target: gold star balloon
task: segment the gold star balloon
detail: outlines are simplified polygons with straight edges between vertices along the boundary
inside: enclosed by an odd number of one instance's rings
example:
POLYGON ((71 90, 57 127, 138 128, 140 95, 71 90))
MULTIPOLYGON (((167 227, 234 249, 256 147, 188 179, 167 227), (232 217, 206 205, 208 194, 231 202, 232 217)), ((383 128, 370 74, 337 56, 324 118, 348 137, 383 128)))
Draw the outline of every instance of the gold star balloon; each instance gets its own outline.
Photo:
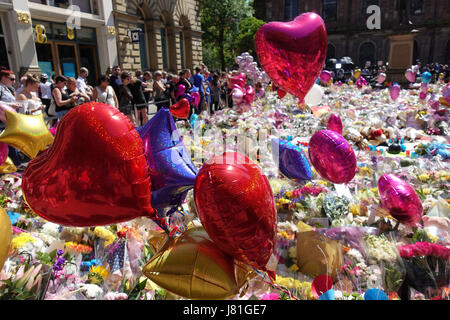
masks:
POLYGON ((54 139, 53 136, 47 127, 44 120, 43 114, 35 115, 29 115, 21 114, 9 111, 5 111, 6 117, 6 128, 0 135, 0 142, 2 142, 12 146, 19 150, 32 159, 41 151, 46 149, 46 147, 52 144, 54 139))
POLYGON ((8 157, 6 161, 1 165, 0 166, 0 174, 4 174, 16 172, 17 170, 17 169, 12 160, 8 157))
POLYGON ((11 222, 9 218, 9 217, 4 209, 0 207, 0 271, 3 267, 3 265, 6 260, 7 259, 11 241, 12 235, 12 229, 11 222))

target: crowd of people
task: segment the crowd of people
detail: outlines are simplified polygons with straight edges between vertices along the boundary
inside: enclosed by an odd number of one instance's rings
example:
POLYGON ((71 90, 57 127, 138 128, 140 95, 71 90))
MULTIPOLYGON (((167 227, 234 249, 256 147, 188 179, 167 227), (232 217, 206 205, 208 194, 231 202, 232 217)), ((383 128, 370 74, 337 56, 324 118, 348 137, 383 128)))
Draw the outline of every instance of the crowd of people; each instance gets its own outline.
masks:
MULTIPOLYGON (((50 124, 54 124, 73 108, 84 103, 92 101, 109 104, 125 114, 135 126, 143 126, 148 120, 149 106, 155 104, 158 112, 161 108, 168 108, 194 91, 199 91, 200 101, 197 105, 190 99, 190 118, 192 114, 199 114, 203 111, 207 111, 212 115, 215 111, 228 107, 233 108, 231 78, 237 75, 239 71, 232 71, 228 73, 219 71, 209 72, 205 65, 196 68, 193 75, 190 69, 185 69, 177 74, 171 74, 164 71, 158 71, 154 72, 137 70, 134 75, 130 72, 122 70, 120 66, 115 66, 99 77, 96 84, 88 83, 89 69, 82 67, 77 78, 60 75, 51 75, 43 74, 38 77, 29 73, 18 80, 14 72, 5 68, 0 68, 0 102, 8 105, 20 113, 32 115, 44 113, 50 124)), ((26 162, 21 154, 12 156, 14 163, 20 163, 26 162)), ((256 92, 263 90, 261 84, 254 84, 256 92)), ((5 128, 5 123, 0 123, 0 130, 5 128)))

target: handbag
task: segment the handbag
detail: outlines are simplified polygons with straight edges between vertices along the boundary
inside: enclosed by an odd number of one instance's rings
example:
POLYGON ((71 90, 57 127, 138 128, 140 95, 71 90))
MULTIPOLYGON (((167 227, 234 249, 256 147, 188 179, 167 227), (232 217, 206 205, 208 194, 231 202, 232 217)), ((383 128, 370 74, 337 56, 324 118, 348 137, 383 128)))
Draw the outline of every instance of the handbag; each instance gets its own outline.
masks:
POLYGON ((50 106, 47 112, 48 116, 56 116, 56 104, 54 99, 52 97, 50 106))

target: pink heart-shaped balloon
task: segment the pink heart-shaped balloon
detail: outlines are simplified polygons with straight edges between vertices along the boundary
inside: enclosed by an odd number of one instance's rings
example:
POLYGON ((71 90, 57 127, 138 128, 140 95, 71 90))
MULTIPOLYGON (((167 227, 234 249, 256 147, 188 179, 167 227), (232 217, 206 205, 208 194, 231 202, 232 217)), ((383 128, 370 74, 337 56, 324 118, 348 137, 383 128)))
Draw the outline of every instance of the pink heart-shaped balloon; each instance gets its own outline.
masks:
POLYGON ((385 81, 387 77, 385 73, 381 73, 379 74, 377 79, 379 84, 385 83, 383 82, 385 81))
POLYGON ((395 84, 389 88, 390 96, 393 101, 396 101, 398 98, 400 94, 401 88, 398 84, 395 84))
POLYGON ((301 15, 290 22, 271 22, 263 25, 256 34, 255 39, 255 46, 259 60, 263 68, 275 84, 285 91, 296 96, 302 101, 313 85, 320 74, 325 62, 328 42, 325 24, 321 17, 315 13, 310 12, 301 15))
POLYGON ((176 98, 177 98, 185 93, 186 88, 185 86, 181 84, 181 85, 178 86, 176 93, 176 98))
POLYGON ((386 208, 392 216, 405 225, 415 226, 421 220, 423 213, 423 208, 420 200, 414 189, 406 182, 394 174, 386 174, 381 176, 378 182, 378 188, 382 206, 386 208))
POLYGON ((320 79, 322 82, 326 84, 330 81, 332 77, 332 73, 330 71, 324 70, 323 70, 320 75, 320 79))
POLYGON ((330 130, 342 135, 343 127, 343 125, 340 117, 336 114, 332 114, 329 119, 327 125, 327 130, 330 130))
POLYGON ((408 69, 405 74, 405 76, 409 82, 414 83, 415 81, 415 76, 414 72, 410 69, 408 69))
POLYGON ((192 98, 193 96, 194 104, 197 108, 198 107, 200 102, 201 97, 199 93, 200 92, 194 92, 192 93, 191 94, 192 98))
POLYGON ((248 85, 245 90, 246 90, 246 92, 244 98, 244 102, 248 104, 251 104, 254 100, 255 96, 255 92, 252 86, 250 85, 248 85))

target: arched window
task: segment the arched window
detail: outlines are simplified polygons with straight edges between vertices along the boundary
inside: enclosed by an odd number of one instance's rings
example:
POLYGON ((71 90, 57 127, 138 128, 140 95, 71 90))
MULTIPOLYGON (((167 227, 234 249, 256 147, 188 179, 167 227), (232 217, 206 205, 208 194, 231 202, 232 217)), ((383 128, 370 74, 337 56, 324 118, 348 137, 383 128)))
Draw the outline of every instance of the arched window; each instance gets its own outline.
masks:
POLYGON ((337 0, 322 0, 322 16, 325 21, 333 21, 337 19, 337 0))
POLYGON ((192 54, 192 37, 190 32, 191 28, 189 20, 186 16, 181 16, 180 19, 179 24, 182 28, 182 31, 179 32, 180 52, 181 68, 183 69, 188 68, 193 69, 192 54))
POLYGON ((359 53, 359 66, 364 67, 369 60, 372 64, 374 64, 375 60, 375 53, 376 49, 374 44, 370 42, 365 42, 360 46, 359 53))
POLYGON ((327 55, 327 60, 330 59, 336 58, 336 50, 334 45, 332 44, 328 44, 327 55))
POLYGON ((165 26, 160 29, 161 44, 162 54, 163 69, 166 70, 168 69, 168 50, 167 35, 167 31, 166 22, 163 16, 161 16, 161 21, 164 25, 165 26))
MULTIPOLYGON (((140 31, 139 34, 139 45, 140 55, 141 69, 144 70, 148 69, 148 56, 146 31, 145 24, 140 22, 137 26, 140 31)), ((145 20, 144 15, 142 9, 138 7, 136 12, 137 14, 141 19, 143 21, 145 20)))

